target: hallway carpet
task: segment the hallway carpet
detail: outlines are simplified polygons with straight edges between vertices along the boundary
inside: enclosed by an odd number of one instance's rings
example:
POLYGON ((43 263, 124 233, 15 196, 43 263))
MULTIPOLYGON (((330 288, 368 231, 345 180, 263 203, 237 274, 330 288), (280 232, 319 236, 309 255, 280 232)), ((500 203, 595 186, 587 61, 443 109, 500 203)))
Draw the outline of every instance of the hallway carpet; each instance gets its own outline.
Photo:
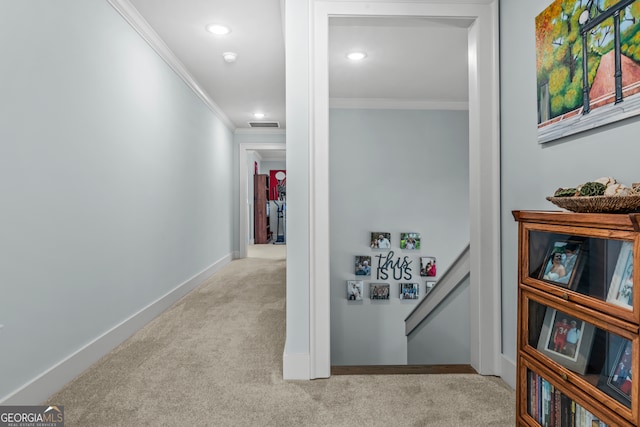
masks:
POLYGON ((207 282, 188 295, 50 398, 44 404, 64 405, 66 427, 135 426, 468 426, 513 426, 515 421, 515 393, 498 378, 471 374, 425 375, 334 376, 330 378, 310 381, 283 381, 282 376, 282 360, 285 332, 285 260, 248 258, 231 262, 207 282))

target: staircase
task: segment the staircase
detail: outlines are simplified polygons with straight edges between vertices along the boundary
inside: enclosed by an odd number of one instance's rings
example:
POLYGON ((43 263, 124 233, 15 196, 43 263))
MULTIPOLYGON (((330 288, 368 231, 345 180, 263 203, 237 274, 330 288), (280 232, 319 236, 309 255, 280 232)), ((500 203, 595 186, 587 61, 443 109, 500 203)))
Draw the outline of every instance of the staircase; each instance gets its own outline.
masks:
POLYGON ((468 290, 470 271, 470 245, 467 246, 440 278, 432 289, 405 319, 405 332, 408 342, 408 365, 466 364, 470 363, 469 314, 469 294, 468 290))

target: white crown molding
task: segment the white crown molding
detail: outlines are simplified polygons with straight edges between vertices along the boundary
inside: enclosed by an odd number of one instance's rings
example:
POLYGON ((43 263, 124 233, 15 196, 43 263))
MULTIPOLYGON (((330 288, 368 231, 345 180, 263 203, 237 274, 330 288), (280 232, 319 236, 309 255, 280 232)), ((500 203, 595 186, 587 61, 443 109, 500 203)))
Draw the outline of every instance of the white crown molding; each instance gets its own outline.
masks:
POLYGON ((377 98, 330 98, 329 103, 329 108, 342 109, 392 109, 415 110, 468 110, 468 102, 442 101, 416 100, 377 98))
POLYGON ((237 128, 230 119, 202 88, 189 72, 181 61, 176 56, 134 6, 127 0, 106 0, 157 53, 170 67, 205 104, 227 127, 233 131, 237 128))

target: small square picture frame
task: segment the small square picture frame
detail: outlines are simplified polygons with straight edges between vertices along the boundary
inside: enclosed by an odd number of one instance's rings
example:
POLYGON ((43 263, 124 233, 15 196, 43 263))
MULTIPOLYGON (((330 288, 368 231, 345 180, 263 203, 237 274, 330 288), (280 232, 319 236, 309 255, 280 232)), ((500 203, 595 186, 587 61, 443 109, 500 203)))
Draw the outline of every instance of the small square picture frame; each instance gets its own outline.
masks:
POLYGON ((419 299, 419 283, 400 283, 400 300, 415 300, 419 299))
POLYGON ((595 327, 592 325, 578 318, 559 311, 550 307, 547 307, 540 336, 538 341, 537 349, 548 357, 565 367, 577 373, 585 374, 593 342, 595 327), (577 335, 572 329, 578 329, 577 335))
POLYGON ((370 247, 373 249, 391 249, 391 232, 371 232, 370 241, 370 247))
POLYGON ((437 273, 436 270, 436 258, 431 256, 427 257, 420 257, 420 276, 427 277, 435 277, 437 273))
POLYGON ((631 310, 633 309, 633 292, 634 288, 633 271, 633 243, 628 241, 624 241, 621 247, 607 295, 606 302, 631 310))
POLYGON ((357 255, 355 256, 354 271, 355 276, 371 276, 371 256, 367 255, 357 255))
POLYGON ((425 283, 425 298, 431 292, 436 285, 436 281, 432 281, 428 280, 425 283))
POLYGON ((400 235, 400 249, 407 250, 419 250, 421 246, 421 237, 420 233, 412 232, 401 232, 400 235))
POLYGON ((370 283, 370 300, 390 300, 390 285, 387 283, 370 283))
POLYGON ((363 301, 363 280, 347 280, 346 288, 347 290, 347 299, 350 301, 363 301))

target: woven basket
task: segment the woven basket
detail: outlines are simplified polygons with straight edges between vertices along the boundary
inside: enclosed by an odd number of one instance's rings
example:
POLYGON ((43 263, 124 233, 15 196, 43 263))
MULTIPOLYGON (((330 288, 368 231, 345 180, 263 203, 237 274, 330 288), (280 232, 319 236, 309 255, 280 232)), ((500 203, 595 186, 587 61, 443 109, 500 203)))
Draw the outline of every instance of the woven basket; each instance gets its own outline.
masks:
POLYGON ((640 211, 640 195, 630 195, 628 196, 584 196, 562 197, 547 197, 546 199, 557 206, 573 212, 586 213, 628 213, 640 211))

